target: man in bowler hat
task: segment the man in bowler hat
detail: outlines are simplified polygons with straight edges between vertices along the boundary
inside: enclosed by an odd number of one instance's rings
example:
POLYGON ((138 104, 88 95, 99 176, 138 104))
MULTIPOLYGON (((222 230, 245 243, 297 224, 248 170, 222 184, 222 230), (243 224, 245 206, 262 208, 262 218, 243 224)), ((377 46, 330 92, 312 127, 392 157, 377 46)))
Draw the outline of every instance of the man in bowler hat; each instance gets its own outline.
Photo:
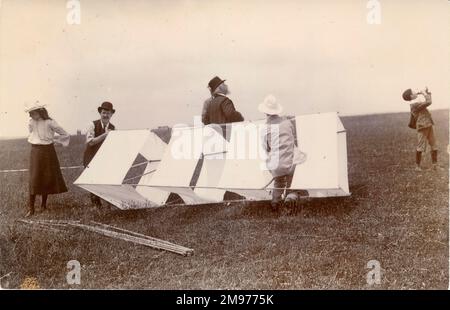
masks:
MULTIPOLYGON (((98 108, 98 113, 100 114, 100 118, 92 122, 86 131, 86 147, 83 158, 83 163, 84 167, 87 167, 101 146, 110 131, 115 129, 115 126, 109 121, 115 112, 112 103, 108 102, 103 102, 98 108)), ((91 202, 97 206, 101 206, 101 201, 99 197, 91 193, 91 202)))
POLYGON ((241 114, 235 108, 233 103, 227 96, 229 93, 228 87, 225 81, 216 76, 208 82, 208 87, 211 93, 211 97, 204 102, 202 114, 202 121, 204 125, 213 124, 220 124, 243 121, 244 119, 241 114))

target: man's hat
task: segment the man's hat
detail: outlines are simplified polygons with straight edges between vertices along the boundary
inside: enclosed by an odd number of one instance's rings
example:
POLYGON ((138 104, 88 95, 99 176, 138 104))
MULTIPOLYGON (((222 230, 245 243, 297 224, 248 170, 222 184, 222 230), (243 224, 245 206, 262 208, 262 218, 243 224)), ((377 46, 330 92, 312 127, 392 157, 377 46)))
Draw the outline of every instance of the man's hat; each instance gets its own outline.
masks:
POLYGON ((283 107, 279 104, 276 98, 272 95, 268 95, 264 100, 263 102, 259 104, 258 109, 261 112, 270 115, 278 115, 283 111, 283 107))
POLYGON ((113 107, 112 103, 108 102, 103 102, 99 108, 98 106, 98 111, 100 114, 102 110, 107 110, 113 112, 111 113, 115 113, 115 109, 113 109, 113 107))
POLYGON ((221 79, 217 76, 214 77, 214 78, 209 81, 208 86, 211 90, 212 93, 218 86, 224 82, 226 81, 221 79))

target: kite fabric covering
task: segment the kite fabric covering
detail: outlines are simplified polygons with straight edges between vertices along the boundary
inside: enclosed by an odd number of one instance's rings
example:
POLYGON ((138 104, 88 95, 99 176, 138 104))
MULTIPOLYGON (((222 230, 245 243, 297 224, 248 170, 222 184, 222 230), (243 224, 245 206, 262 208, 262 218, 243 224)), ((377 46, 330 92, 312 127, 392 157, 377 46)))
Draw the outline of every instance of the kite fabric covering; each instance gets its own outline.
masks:
POLYGON ((312 116, 308 115, 298 116, 295 119, 297 133, 297 137, 301 151, 307 154, 307 160, 302 164, 296 167, 291 187, 308 190, 310 197, 345 196, 349 195, 347 172, 347 159, 346 132, 339 118, 336 113, 325 113, 312 116))
POLYGON ((123 180, 137 155, 148 139, 151 132, 147 130, 116 130, 109 133, 101 147, 87 167, 76 181, 75 184, 117 185, 121 185, 123 180))
MULTIPOLYGON (((168 203, 169 195, 176 194, 188 205, 222 202, 226 192, 232 192, 250 200, 270 200, 274 184, 271 174, 265 167, 266 163, 263 157, 259 156, 263 151, 259 130, 264 130, 264 120, 228 124, 231 128, 228 142, 223 136, 222 130, 213 126, 183 127, 172 128, 172 136, 167 144, 153 132, 149 130, 118 130, 110 132, 103 144, 89 165, 74 183, 80 187, 95 194, 121 209, 157 207, 168 203), (137 175, 130 174, 135 167, 142 167, 137 175)), ((295 116, 292 120, 296 129, 296 140, 298 149, 306 155, 306 160, 296 166, 291 188, 308 192, 309 197, 350 196, 348 185, 346 131, 336 112, 295 116)))
POLYGON ((147 183, 151 177, 150 171, 156 170, 165 151, 167 146, 157 135, 148 130, 117 130, 110 132, 99 150, 88 166, 74 183, 80 187, 91 192, 121 209, 125 209, 151 207, 159 206, 165 203, 169 194, 158 189, 137 185, 147 183), (124 184, 124 180, 134 161, 140 155, 147 160, 144 174, 140 179, 136 178, 136 187, 129 184, 124 184))

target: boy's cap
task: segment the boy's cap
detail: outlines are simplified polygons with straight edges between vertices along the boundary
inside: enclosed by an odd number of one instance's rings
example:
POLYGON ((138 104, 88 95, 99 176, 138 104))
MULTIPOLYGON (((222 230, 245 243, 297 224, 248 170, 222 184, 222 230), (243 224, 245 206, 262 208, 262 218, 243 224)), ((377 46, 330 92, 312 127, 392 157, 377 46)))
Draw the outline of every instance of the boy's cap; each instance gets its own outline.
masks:
POLYGON ((410 88, 406 90, 405 90, 402 95, 403 99, 406 101, 411 101, 412 90, 410 88))

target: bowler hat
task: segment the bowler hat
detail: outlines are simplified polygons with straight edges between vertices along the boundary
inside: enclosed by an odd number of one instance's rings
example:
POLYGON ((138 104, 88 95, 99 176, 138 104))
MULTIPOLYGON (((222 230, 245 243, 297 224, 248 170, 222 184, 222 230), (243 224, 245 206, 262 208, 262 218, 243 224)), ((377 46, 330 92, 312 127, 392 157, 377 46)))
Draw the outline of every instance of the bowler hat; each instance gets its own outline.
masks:
POLYGON ((208 86, 211 90, 212 93, 218 86, 224 82, 226 81, 221 79, 217 76, 214 77, 214 78, 209 81, 208 86))
POLYGON ((113 107, 112 103, 108 102, 103 102, 99 108, 98 106, 98 111, 100 114, 102 110, 107 110, 113 112, 111 113, 115 113, 115 109, 113 109, 113 107))

